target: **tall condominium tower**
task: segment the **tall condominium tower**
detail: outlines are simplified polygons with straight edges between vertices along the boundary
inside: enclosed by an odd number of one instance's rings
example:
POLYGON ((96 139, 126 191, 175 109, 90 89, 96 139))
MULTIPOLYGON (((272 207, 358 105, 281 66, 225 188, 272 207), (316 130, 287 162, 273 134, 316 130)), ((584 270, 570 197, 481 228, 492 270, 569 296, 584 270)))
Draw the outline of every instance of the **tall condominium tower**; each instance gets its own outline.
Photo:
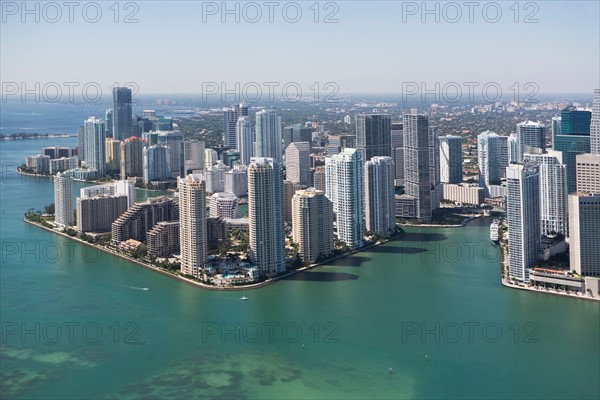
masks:
POLYGON ((404 186, 404 156, 403 133, 403 124, 400 122, 393 122, 391 125, 391 148, 392 156, 395 166, 395 186, 404 186))
POLYGON ((121 154, 120 158, 121 164, 121 179, 125 179, 129 177, 143 177, 143 152, 145 143, 142 139, 132 136, 121 141, 120 146, 120 150, 121 154))
POLYGON ((253 156, 254 152, 254 138, 253 127, 251 121, 249 117, 240 117, 236 124, 236 138, 237 147, 236 147, 240 154, 240 162, 246 165, 250 164, 250 160, 253 156))
POLYGON ((224 108, 223 111, 224 123, 223 132, 224 145, 232 150, 237 148, 239 152, 240 150, 238 147, 238 142, 236 129, 239 118, 248 116, 248 108, 245 104, 241 103, 229 108, 224 108))
POLYGON ((600 194, 577 193, 569 195, 568 201, 569 205, 570 261, 570 270, 574 270, 581 275, 600 277, 600 194))
POLYGON ((546 129, 545 125, 539 122, 527 121, 517 124, 517 139, 519 152, 517 155, 517 162, 523 162, 523 153, 529 152, 528 148, 534 147, 545 150, 545 139, 546 129))
POLYGON ((248 168, 248 200, 250 252, 251 260, 259 269, 261 275, 271 275, 280 273, 285 271, 285 238, 283 214, 283 172, 279 163, 272 158, 258 157, 253 157, 248 168))
POLYGON ((189 141, 184 141, 184 148, 185 172, 196 170, 200 170, 204 169, 205 165, 205 143, 202 141, 193 140, 189 141))
POLYGON ((120 148, 121 141, 111 138, 107 137, 105 141, 105 155, 106 173, 110 175, 119 173, 121 168, 121 146, 120 148))
POLYGON ((391 117, 387 114, 358 114, 356 117, 356 148, 361 154, 363 163, 375 156, 391 156, 391 117))
POLYGON ((132 136, 133 132, 132 94, 131 89, 124 87, 114 87, 113 92, 112 129, 113 137, 118 140, 122 140, 132 136))
POLYGON ((98 175, 101 176, 105 175, 106 170, 105 169, 105 126, 103 121, 95 117, 89 117, 84 123, 84 144, 85 164, 88 168, 96 170, 98 175))
POLYGON ((562 234, 568 236, 567 184, 566 181, 566 168, 562 161, 562 152, 552 151, 542 154, 534 154, 526 153, 524 156, 526 162, 530 161, 539 164, 540 189, 541 234, 547 236, 554 236, 557 234, 562 234))
POLYGON ((282 163, 282 135, 281 118, 275 109, 266 109, 256 113, 256 137, 255 156, 262 158, 273 158, 280 166, 282 163))
POLYGON ((518 139, 516 133, 511 133, 507 139, 507 156, 508 160, 507 164, 514 163, 518 163, 519 151, 518 143, 518 139))
POLYGON ((508 225, 508 246, 509 276, 519 282, 529 282, 529 270, 537 260, 541 240, 539 171, 536 163, 528 163, 527 165, 519 164, 511 164, 507 169, 507 187, 506 210, 508 225))
POLYGON ((299 245, 299 253, 303 261, 308 262, 315 262, 321 258, 329 256, 333 250, 333 206, 330 200, 326 197, 324 192, 313 188, 309 188, 304 190, 298 190, 292 198, 292 233, 294 242, 299 245))
POLYGON ((600 154, 600 88, 594 90, 594 94, 590 127, 591 153, 594 154, 600 154))
POLYGON ((185 162, 184 149, 184 137, 181 131, 159 131, 157 134, 157 143, 165 145, 170 148, 170 169, 172 177, 180 177, 184 175, 183 172, 185 162))
POLYGON ((395 229, 395 197, 394 174, 395 170, 393 161, 391 157, 383 157, 375 156, 365 163, 364 169, 365 187, 366 191, 365 198, 365 203, 366 229, 372 232, 385 237, 389 236, 395 229))
POLYGON ((404 156, 405 174, 404 172, 405 185, 405 194, 416 199, 415 217, 425 222, 431 220, 432 211, 431 208, 431 186, 429 146, 430 138, 429 125, 427 116, 416 114, 404 114, 403 119, 404 156))
POLYGON ((445 136, 439 137, 439 165, 440 183, 458 183, 462 182, 463 175, 462 170, 462 136, 447 135, 445 136))
POLYGON ((349 248, 357 248, 363 246, 364 234, 363 222, 364 206, 364 192, 363 163, 361 155, 356 149, 347 148, 332 157, 327 157, 325 161, 326 179, 326 194, 333 204, 333 209, 336 216, 337 235, 338 239, 344 242, 349 248))
POLYGON ((64 175, 59 172, 56 175, 54 179, 54 191, 55 213, 55 222, 60 225, 65 226, 71 226, 75 224, 74 211, 73 178, 69 176, 64 175))
POLYGON ((163 181, 171 178, 170 163, 170 148, 165 145, 159 145, 157 144, 144 148, 143 155, 144 182, 146 185, 153 181, 163 181))
POLYGON ((309 142, 293 142, 286 148, 285 153, 286 180, 302 185, 304 187, 310 186, 310 146, 309 142))
POLYGON ((202 175, 189 175, 184 178, 178 178, 179 200, 180 241, 181 269, 182 273, 191 276, 198 277, 206 262, 207 258, 207 235, 206 194, 205 183, 202 175))
POLYGON ((504 171, 508 163, 507 137, 500 136, 493 132, 489 131, 485 131, 478 135, 478 148, 479 186, 484 188, 486 197, 490 195, 489 186, 500 184, 501 179, 504 174, 504 171))
POLYGON ((113 138, 113 110, 111 109, 106 109, 105 114, 105 121, 106 137, 109 138, 113 138))

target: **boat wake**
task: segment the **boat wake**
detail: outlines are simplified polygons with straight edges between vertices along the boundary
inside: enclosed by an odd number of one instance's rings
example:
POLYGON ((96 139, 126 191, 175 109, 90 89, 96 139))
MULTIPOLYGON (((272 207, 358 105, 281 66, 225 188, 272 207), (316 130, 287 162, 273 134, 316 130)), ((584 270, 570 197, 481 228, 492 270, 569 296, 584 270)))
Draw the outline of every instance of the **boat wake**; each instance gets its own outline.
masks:
POLYGON ((150 289, 151 288, 143 287, 137 287, 127 286, 130 288, 136 290, 149 291, 150 289))

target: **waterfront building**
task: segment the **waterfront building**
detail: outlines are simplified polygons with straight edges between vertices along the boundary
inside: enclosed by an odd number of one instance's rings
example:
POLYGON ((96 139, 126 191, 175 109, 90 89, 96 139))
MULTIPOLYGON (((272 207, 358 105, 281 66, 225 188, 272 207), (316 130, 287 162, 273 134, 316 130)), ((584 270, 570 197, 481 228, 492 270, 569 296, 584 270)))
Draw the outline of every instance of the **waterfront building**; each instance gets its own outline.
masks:
POLYGON ((393 161, 391 157, 382 157, 376 156, 367 161, 364 166, 364 187, 366 191, 365 196, 365 214, 366 230, 373 232, 371 233, 387 237, 394 232, 396 227, 395 220, 395 188, 394 181, 395 169, 393 161))
MULTIPOLYGON (((545 139, 546 129, 545 125, 540 122, 527 121, 517 124, 517 147, 519 152, 517 155, 517 162, 522 162, 524 153, 531 152, 530 148, 537 148, 543 151, 545 150, 545 139)), ((564 131, 564 124, 563 126, 563 133, 564 131)))
POLYGON ((404 159, 404 164, 405 194, 416 198, 416 212, 414 217, 424 222, 429 222, 432 216, 431 201, 432 184, 430 162, 431 162, 430 151, 430 136, 428 116, 417 114, 404 114, 403 119, 404 159))
POLYGON ((508 164, 508 158, 507 137, 500 136, 495 133, 488 130, 481 133, 477 136, 478 156, 479 178, 479 186, 484 188, 486 196, 490 196, 490 185, 499 185, 503 176, 505 175, 505 169, 508 164))
POLYGON ((171 176, 174 178, 184 176, 184 167, 185 163, 184 150, 184 135, 179 131, 159 131, 157 134, 157 143, 165 145, 170 148, 170 166, 171 176))
POLYGON ((110 232, 112 224, 116 219, 128 209, 128 196, 121 194, 112 195, 108 194, 102 194, 90 197, 77 197, 76 210, 77 228, 80 233, 95 232, 110 232))
POLYGON ((333 202, 333 208, 336 218, 337 237, 349 247, 354 248, 362 247, 364 240, 364 226, 363 222, 364 208, 364 173, 362 157, 358 150, 347 148, 338 154, 326 158, 325 164, 326 178, 326 196, 333 202))
POLYGON ((261 275, 270 275, 284 272, 286 267, 285 260, 285 243, 283 199, 283 172, 280 164, 274 158, 258 157, 253 157, 248 168, 248 202, 249 222, 250 256, 252 261, 259 269, 261 275))
POLYGON ((40 155, 28 156, 25 163, 26 167, 32 169, 34 173, 43 174, 49 173, 50 167, 50 157, 46 155, 40 155))
POLYGON ((292 198, 292 233, 293 241, 298 244, 298 251, 303 261, 313 263, 324 257, 328 257, 332 252, 334 248, 333 223, 333 205, 330 200, 326 197, 324 192, 311 188, 303 190, 298 190, 292 198))
POLYGON ((153 226, 162 221, 172 221, 179 220, 179 205, 177 200, 164 196, 151 198, 143 202, 136 203, 116 219, 112 224, 111 229, 113 242, 123 242, 130 239, 134 239, 142 242, 146 241, 147 232, 151 230, 153 226))
POLYGON ((128 207, 133 206, 135 199, 135 185, 131 182, 127 180, 123 180, 105 184, 85 187, 80 189, 80 198, 89 198, 99 196, 114 196, 123 195, 127 197, 128 207))
POLYGON ((114 175, 120 173, 121 167, 121 141, 118 140, 111 137, 107 137, 105 141, 105 155, 106 173, 110 175, 114 175))
POLYGON ((133 123, 132 100, 132 93, 131 89, 124 87, 114 87, 113 92, 112 129, 113 137, 118 140, 123 140, 133 135, 133 123))
POLYGON ((138 137, 132 136, 121 141, 120 146, 121 158, 120 156, 121 166, 120 170, 121 172, 121 179, 125 179, 129 177, 143 177, 143 151, 146 143, 138 137))
POLYGON ((442 184, 443 196, 441 197, 445 200, 454 202, 462 205, 466 205, 478 207, 484 204, 484 189, 477 186, 465 184, 442 184))
POLYGON ((569 210, 569 245, 570 249, 569 253, 570 265, 569 269, 577 272, 579 275, 600 277, 600 194, 576 193, 568 196, 569 210))
POLYGON ((247 166, 243 164, 236 164, 232 169, 225 172, 225 180, 224 191, 232 193, 238 197, 247 197, 248 187, 247 166))
POLYGON ((49 170, 50 174, 54 175, 59 172, 62 172, 77 168, 79 161, 78 157, 76 155, 71 157, 65 158, 65 157, 57 159, 51 159, 49 165, 49 170))
POLYGON ((105 165, 105 135, 106 135, 104 122, 96 117, 90 117, 84 121, 84 152, 85 156, 84 161, 86 167, 95 170, 99 176, 104 176, 106 172, 105 165))
POLYGON ((453 135, 447 135, 445 136, 439 137, 439 165, 440 183, 458 183, 462 182, 462 137, 453 135))
POLYGON ((356 148, 360 153, 363 161, 366 161, 375 156, 391 156, 391 117, 387 114, 359 114, 355 116, 356 124, 356 148))
POLYGON ((167 257, 173 254, 179 253, 180 249, 180 223, 178 219, 177 221, 162 221, 157 223, 147 234, 147 251, 148 255, 152 255, 158 257, 167 257))
POLYGON ((391 122, 391 148, 392 156, 395 166, 395 186, 404 186, 404 163, 403 126, 402 122, 391 122))
POLYGON ((170 160, 171 152, 169 147, 164 145, 152 145, 143 149, 143 170, 144 182, 147 186, 152 181, 161 181, 171 179, 170 160))
POLYGON ((216 164, 210 167, 205 169, 204 174, 206 185, 206 189, 208 193, 216 193, 225 191, 225 174, 232 169, 223 163, 220 159, 216 164))
POLYGON ((186 275, 199 277, 202 270, 205 266, 207 259, 207 240, 206 189, 203 175, 198 174, 190 174, 183 178, 178 178, 179 200, 180 242, 181 272, 186 275))
POLYGON ((209 210, 209 217, 217 217, 230 219, 239 218, 238 198, 233 193, 227 192, 218 192, 220 193, 215 193, 210 197, 209 210))
POLYGON ((59 171, 54 178, 54 192, 55 214, 55 223, 64 227, 70 226, 74 225, 74 212, 73 201, 74 197, 73 192, 73 178, 63 175, 59 171))

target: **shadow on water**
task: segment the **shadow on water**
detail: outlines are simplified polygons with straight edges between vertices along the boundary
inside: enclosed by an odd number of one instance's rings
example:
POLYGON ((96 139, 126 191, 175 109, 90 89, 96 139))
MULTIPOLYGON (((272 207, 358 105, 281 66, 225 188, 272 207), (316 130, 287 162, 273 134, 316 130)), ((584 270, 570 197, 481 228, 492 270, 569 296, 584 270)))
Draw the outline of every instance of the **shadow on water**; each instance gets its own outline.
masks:
POLYGON ((352 255, 354 256, 344 257, 330 263, 334 266, 351 267, 360 267, 363 263, 372 261, 371 257, 352 255))
POLYGON ((287 280, 303 281, 320 282, 330 282, 335 281, 354 280, 358 279, 358 275, 348 273, 326 272, 307 271, 293 275, 284 279, 287 280))
POLYGON ((414 247, 410 247, 403 245, 398 246, 377 246, 372 248, 367 251, 371 253, 386 254, 416 254, 425 252, 428 250, 425 248, 414 247))
POLYGON ((416 242, 425 242, 442 241, 447 239, 446 235, 439 233, 426 233, 410 232, 406 232, 402 237, 397 240, 401 242, 407 241, 416 242))

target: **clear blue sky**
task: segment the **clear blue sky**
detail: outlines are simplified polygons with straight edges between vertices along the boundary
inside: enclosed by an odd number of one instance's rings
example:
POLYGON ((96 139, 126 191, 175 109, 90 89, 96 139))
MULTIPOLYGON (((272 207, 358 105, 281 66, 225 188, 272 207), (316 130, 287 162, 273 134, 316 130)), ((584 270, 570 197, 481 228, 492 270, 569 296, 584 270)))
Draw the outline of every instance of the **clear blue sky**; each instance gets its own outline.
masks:
MULTIPOLYGON (((502 14, 497 23, 488 22, 495 18, 495 10, 489 6, 484 19, 483 6, 491 2, 481 1, 473 13, 474 23, 469 22, 468 8, 458 1, 462 17, 455 23, 450 22, 456 15, 456 9, 439 2, 439 22, 435 22, 435 14, 425 15, 427 21, 421 22, 421 2, 373 2, 339 1, 325 9, 326 2, 320 2, 319 23, 314 23, 313 1, 299 2, 303 14, 297 23, 287 22, 282 16, 283 0, 275 10, 274 23, 268 21, 268 8, 260 1, 262 17, 256 24, 245 21, 255 16, 254 10, 239 3, 240 22, 236 24, 234 15, 228 15, 225 23, 221 22, 221 2, 176 2, 136 1, 137 8, 121 9, 118 24, 113 21, 112 1, 99 2, 103 14, 97 23, 86 22, 82 15, 83 0, 74 12, 74 22, 70 24, 67 7, 61 7, 62 15, 56 23, 47 22, 57 15, 54 9, 39 10, 40 23, 34 22, 35 14, 23 15, 20 2, 2 2, 0 69, 2 82, 97 82, 104 88, 114 83, 137 82, 141 93, 200 93, 204 82, 298 82, 306 91, 312 82, 336 82, 341 92, 400 93, 403 82, 439 82, 443 85, 448 82, 498 82, 505 90, 514 82, 536 82, 541 93, 560 92, 591 92, 600 85, 600 9, 598 1, 537 1, 525 9, 526 2, 519 2, 520 13, 516 24, 513 1, 498 1, 502 14), (122 23, 126 15, 134 11, 138 23, 122 23), (333 11, 338 23, 322 23, 325 16, 333 11), (203 15, 203 8, 219 7, 215 15, 203 15), (539 22, 523 23, 530 13, 539 22), (413 11, 417 6, 416 15, 403 15, 403 10, 413 11)), ((287 19, 294 19, 294 8, 288 8, 287 19)), ((94 19, 94 8, 88 8, 88 19, 94 19)), ((429 2, 427 7, 434 8, 435 2, 429 2)))

